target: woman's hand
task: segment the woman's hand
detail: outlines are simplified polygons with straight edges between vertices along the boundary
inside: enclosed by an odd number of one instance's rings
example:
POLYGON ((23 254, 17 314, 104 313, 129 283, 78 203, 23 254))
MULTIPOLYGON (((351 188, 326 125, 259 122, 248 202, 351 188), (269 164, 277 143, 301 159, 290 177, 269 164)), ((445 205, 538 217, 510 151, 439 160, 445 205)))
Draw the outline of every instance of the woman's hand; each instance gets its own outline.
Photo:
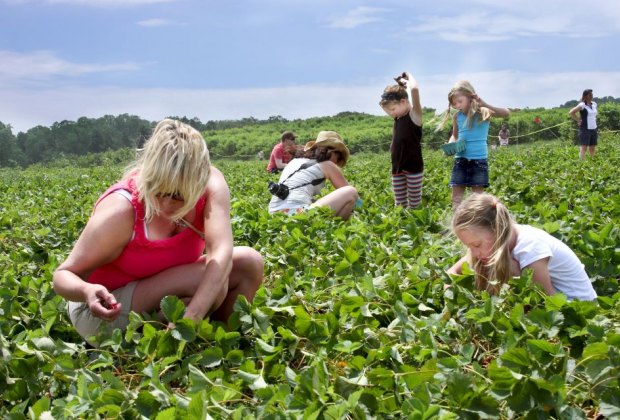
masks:
POLYGON ((122 305, 118 302, 116 300, 115 296, 106 289, 103 285, 97 284, 88 284, 88 285, 85 291, 85 302, 93 315, 107 321, 112 321, 120 315, 122 305))

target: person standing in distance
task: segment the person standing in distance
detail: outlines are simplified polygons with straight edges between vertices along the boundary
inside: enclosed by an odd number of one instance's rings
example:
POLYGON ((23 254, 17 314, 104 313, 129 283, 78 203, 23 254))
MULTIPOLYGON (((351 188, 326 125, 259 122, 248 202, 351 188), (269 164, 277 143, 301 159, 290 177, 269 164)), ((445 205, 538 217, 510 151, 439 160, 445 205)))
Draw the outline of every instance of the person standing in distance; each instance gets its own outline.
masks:
POLYGON ((579 127, 579 138, 580 148, 579 155, 580 159, 585 159, 586 151, 587 150, 591 157, 594 157, 598 139, 598 133, 596 117, 597 117, 597 103, 593 101, 593 93, 592 89, 587 89, 583 91, 581 100, 578 105, 571 109, 569 112, 570 117, 578 123, 579 127), (578 112, 580 116, 576 116, 578 112))

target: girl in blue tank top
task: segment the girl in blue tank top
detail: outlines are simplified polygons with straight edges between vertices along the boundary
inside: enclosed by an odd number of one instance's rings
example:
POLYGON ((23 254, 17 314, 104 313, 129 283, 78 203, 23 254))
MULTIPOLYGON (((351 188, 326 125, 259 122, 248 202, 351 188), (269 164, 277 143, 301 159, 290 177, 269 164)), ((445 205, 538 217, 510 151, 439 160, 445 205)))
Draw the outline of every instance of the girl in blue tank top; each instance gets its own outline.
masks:
POLYGON ((449 142, 465 141, 465 149, 455 155, 455 160, 449 185, 452 189, 452 204, 455 209, 462 201, 466 187, 471 187, 472 191, 481 193, 489 186, 487 141, 491 116, 506 117, 510 116, 508 109, 495 107, 487 103, 476 94, 472 85, 467 81, 458 81, 448 94, 449 105, 438 127, 439 130, 452 116, 452 133, 449 142), (451 109, 458 111, 452 115, 451 109))

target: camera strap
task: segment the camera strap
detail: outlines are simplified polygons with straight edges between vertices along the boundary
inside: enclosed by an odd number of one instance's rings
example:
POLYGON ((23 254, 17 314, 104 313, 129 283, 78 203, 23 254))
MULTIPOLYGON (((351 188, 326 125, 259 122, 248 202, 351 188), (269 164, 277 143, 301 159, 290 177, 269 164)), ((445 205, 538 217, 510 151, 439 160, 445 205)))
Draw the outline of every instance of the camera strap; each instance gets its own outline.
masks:
MULTIPOLYGON (((284 180, 280 183, 286 185, 285 182, 290 178, 296 173, 302 170, 304 170, 318 163, 315 161, 310 161, 301 165, 298 169, 293 172, 284 180)), ((291 190, 296 189, 309 185, 313 185, 314 186, 318 185, 323 182, 325 179, 323 176, 323 178, 319 178, 294 187, 290 187, 286 186, 291 190)))
POLYGON ((316 161, 310 161, 301 165, 298 169, 293 172, 285 179, 281 182, 279 183, 283 184, 290 178, 295 174, 300 171, 308 168, 316 164, 316 161))

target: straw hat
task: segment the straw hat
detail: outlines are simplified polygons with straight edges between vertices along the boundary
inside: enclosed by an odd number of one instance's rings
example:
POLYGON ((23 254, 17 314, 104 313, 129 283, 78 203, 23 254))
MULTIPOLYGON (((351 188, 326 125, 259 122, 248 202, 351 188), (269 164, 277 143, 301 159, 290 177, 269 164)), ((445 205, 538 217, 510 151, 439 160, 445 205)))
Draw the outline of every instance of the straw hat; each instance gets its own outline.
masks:
POLYGON ((343 167, 345 166, 349 158, 350 153, 339 134, 333 131, 320 131, 317 136, 316 140, 305 143, 304 151, 312 150, 319 147, 335 150, 341 153, 342 157, 342 160, 338 162, 338 166, 343 167))

